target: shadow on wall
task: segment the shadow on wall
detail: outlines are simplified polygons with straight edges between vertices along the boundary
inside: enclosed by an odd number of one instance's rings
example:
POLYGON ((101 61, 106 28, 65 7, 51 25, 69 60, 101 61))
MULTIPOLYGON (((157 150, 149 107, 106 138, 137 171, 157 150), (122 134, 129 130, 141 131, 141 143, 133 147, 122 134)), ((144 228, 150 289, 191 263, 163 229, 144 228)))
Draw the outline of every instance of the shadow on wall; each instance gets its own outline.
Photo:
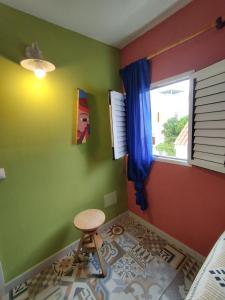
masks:
MULTIPOLYGON (((23 15, 27 15, 21 12, 19 16, 16 11, 12 12, 10 8, 4 5, 0 4, 0 6, 3 10, 3 14, 0 14, 0 28, 7 28, 7 31, 0 31, 0 40, 5 42, 0 44, 0 48, 1 56, 17 64, 24 58, 25 52, 25 48, 33 42, 36 41, 40 42, 43 40, 41 31, 43 33, 41 26, 40 21, 37 18, 37 21, 40 25, 40 26, 36 26, 36 30, 32 31, 25 35, 23 33, 23 29, 21 26, 20 21, 23 15), (12 19, 7 17, 7 11, 9 15, 13 13, 16 17, 12 23, 12 19), (20 34, 17 33, 17 30, 19 30, 20 34)), ((29 24, 26 25, 29 26, 29 24)))
POLYGON ((1 54, 3 57, 17 64, 22 58, 23 53, 26 46, 23 42, 22 44, 20 37, 19 39, 19 35, 15 34, 15 27, 10 24, 9 20, 5 17, 7 16, 1 16, 0 14, 0 27, 4 28, 6 27, 10 30, 6 31, 1 31, 0 34, 0 40, 3 41, 0 46, 1 54))
POLYGON ((34 17, 22 12, 13 11, 12 9, 0 3, 0 7, 2 10, 2 14, 0 10, 0 28, 7 28, 7 31, 3 30, 0 30, 0 40, 5 42, 0 44, 0 52, 3 57, 18 64, 24 57, 25 53, 25 48, 33 42, 37 41, 42 51, 43 57, 45 59, 53 62, 57 68, 66 66, 68 67, 72 66, 78 69, 83 67, 88 58, 92 61, 91 57, 85 55, 83 49, 83 44, 90 43, 90 40, 86 37, 40 19, 34 17), (32 22, 32 30, 27 30, 29 27, 28 19, 32 22), (58 35, 53 35, 53 28, 58 35), (27 20, 27 24, 23 22, 25 18, 27 20), (11 18, 13 14, 15 18, 11 18), (62 42, 58 43, 60 39, 62 42), (71 38, 73 39, 71 43, 71 38))
MULTIPOLYGON (((73 227, 72 222, 71 220, 71 224, 68 224, 62 227, 56 231, 50 236, 49 235, 48 239, 40 242, 40 246, 33 251, 27 259, 26 264, 23 260, 23 264, 17 266, 19 270, 24 270, 24 265, 28 266, 33 267, 33 257, 37 256, 37 264, 43 261, 43 257, 47 258, 58 251, 64 248, 65 247, 65 243, 68 239, 69 234, 70 236, 72 225, 73 227)), ((74 241, 78 238, 78 234, 74 229, 74 241)), ((28 236, 27 242, 29 241, 29 237, 28 236)))
MULTIPOLYGON (((89 171, 94 170, 95 172, 97 165, 99 168, 99 164, 109 160, 112 156, 112 151, 110 137, 109 110, 108 112, 108 101, 107 94, 102 92, 95 92, 93 93, 88 93, 87 95, 88 99, 90 123, 90 136, 86 143, 77 145, 78 144, 74 144, 87 161, 89 171), (95 94, 99 95, 98 100, 95 95, 95 94), (106 117, 102 115, 106 113, 106 117)), ((73 133, 72 142, 74 139, 75 129, 76 107, 73 111, 73 133)), ((74 104, 76 103, 76 99, 77 95, 75 93, 74 100, 74 104)))

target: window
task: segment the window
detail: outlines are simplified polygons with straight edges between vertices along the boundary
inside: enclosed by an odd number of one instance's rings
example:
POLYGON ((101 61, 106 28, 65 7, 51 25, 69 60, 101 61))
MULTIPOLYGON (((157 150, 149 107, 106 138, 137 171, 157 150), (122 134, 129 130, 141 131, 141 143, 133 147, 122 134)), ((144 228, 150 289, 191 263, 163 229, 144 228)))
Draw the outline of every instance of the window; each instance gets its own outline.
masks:
POLYGON ((189 91, 190 79, 180 80, 177 77, 176 82, 171 83, 167 80, 162 83, 157 83, 151 90, 151 103, 152 125, 152 132, 153 154, 157 157, 171 158, 175 159, 186 160, 188 159, 188 130, 189 108, 189 91))
MULTIPOLYGON (((151 86, 152 133, 153 153, 156 159, 168 160, 174 163, 182 163, 186 161, 193 165, 223 173, 225 173, 225 59, 221 61, 196 72, 189 72, 173 78, 156 83, 151 86)), ((127 153, 126 136, 126 107, 123 95, 116 92, 110 92, 109 102, 110 106, 111 125, 113 152, 114 159, 122 157, 127 153)))

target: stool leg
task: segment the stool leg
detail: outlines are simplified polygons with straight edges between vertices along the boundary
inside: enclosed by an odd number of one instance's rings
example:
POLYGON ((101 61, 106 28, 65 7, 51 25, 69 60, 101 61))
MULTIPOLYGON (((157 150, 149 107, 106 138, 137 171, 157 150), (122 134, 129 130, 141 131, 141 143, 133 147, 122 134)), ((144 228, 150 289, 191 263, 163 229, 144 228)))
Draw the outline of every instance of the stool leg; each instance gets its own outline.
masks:
POLYGON ((95 233, 92 235, 96 250, 98 258, 102 272, 102 276, 105 277, 106 277, 107 274, 105 269, 105 265, 103 261, 103 259, 100 253, 100 248, 99 250, 98 246, 95 233))
POLYGON ((80 251, 82 247, 83 243, 84 235, 84 233, 82 233, 79 243, 78 248, 75 255, 74 262, 78 262, 79 260, 78 261, 79 257, 80 251))

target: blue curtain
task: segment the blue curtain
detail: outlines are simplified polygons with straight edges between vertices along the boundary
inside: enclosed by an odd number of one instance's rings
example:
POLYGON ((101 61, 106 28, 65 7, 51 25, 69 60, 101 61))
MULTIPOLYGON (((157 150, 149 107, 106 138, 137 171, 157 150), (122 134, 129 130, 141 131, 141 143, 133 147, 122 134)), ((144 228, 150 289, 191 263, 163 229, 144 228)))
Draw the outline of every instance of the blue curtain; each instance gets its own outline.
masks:
POLYGON ((142 210, 145 210, 148 206, 147 200, 145 196, 144 187, 145 180, 149 173, 152 162, 152 138, 151 119, 150 96, 150 62, 146 59, 141 59, 131 64, 119 71, 123 81, 126 94, 127 120, 127 132, 128 154, 128 180, 133 181, 136 192, 136 203, 140 206, 142 210))

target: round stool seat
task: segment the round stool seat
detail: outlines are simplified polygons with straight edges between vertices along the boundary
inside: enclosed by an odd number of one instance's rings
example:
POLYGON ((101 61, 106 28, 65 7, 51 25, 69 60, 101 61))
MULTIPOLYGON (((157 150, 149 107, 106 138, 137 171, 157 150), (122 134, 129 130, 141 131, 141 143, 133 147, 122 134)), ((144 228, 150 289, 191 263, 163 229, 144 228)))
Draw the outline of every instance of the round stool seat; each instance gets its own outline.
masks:
POLYGON ((78 229, 84 232, 91 232, 97 230, 105 221, 105 215, 103 211, 96 209, 89 209, 84 211, 83 211, 76 215, 74 219, 74 226, 78 229))

